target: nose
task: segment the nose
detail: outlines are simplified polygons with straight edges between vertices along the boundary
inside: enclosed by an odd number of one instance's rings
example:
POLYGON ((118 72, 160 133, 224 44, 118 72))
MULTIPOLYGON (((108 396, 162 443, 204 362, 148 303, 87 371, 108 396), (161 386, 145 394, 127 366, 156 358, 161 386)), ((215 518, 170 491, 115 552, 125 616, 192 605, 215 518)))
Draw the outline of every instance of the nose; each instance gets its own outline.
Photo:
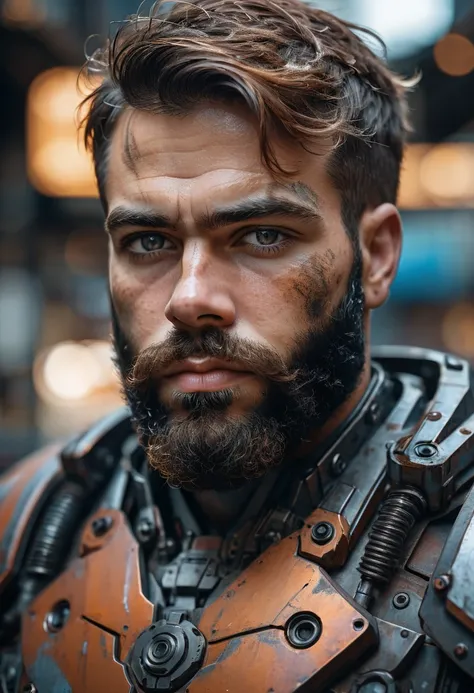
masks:
POLYGON ((212 255, 209 249, 197 243, 184 248, 181 264, 181 274, 170 299, 165 309, 166 318, 178 329, 196 329, 201 330, 207 327, 214 327, 223 328, 231 326, 234 322, 236 317, 236 310, 230 291, 230 285, 226 271, 219 259, 212 255))

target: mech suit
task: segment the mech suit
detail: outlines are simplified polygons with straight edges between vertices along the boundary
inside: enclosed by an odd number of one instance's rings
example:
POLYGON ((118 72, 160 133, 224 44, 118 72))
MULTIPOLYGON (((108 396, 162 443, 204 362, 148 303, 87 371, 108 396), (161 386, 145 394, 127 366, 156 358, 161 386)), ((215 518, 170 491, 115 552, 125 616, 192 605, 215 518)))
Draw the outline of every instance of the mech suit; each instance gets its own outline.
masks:
POLYGON ((467 363, 436 351, 389 347, 375 352, 370 388, 351 415, 324 445, 261 481, 233 530, 225 537, 205 535, 184 492, 171 488, 150 471, 134 434, 128 411, 120 411, 62 449, 33 456, 17 464, 2 477, 0 487, 0 679, 2 692, 75 693, 178 691, 194 693, 460 693, 474 690, 474 383, 467 363))

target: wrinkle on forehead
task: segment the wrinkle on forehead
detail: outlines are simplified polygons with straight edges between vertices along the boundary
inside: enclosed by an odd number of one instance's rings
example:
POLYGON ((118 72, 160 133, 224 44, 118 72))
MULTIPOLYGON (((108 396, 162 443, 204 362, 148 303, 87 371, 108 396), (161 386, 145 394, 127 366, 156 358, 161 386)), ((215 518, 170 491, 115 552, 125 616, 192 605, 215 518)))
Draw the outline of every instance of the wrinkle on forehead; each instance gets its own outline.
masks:
POLYGON ((112 208, 118 204, 137 204, 153 208, 175 218, 177 205, 181 216, 184 207, 190 222, 203 205, 212 207, 256 195, 287 194, 326 214, 331 205, 335 208, 339 202, 327 176, 325 153, 315 154, 284 141, 275 140, 275 152, 286 170, 301 170, 300 174, 277 179, 263 162, 256 126, 247 115, 223 106, 212 108, 197 108, 192 113, 181 116, 172 116, 128 109, 120 117, 111 141, 109 167, 106 185, 107 198, 112 208))
MULTIPOLYGON (((121 162, 137 176, 149 175, 143 170, 151 163, 152 168, 161 166, 160 157, 191 154, 198 154, 193 145, 193 139, 198 138, 207 128, 213 135, 209 144, 213 151, 213 157, 216 157, 216 139, 230 139, 232 147, 243 147, 248 153, 259 141, 257 125, 245 110, 240 108, 234 109, 223 104, 197 106, 195 110, 181 115, 160 114, 129 108, 118 121, 112 144, 115 148, 119 145, 121 162)), ((225 157, 227 148, 218 146, 220 157, 225 157)), ((201 158, 206 156, 206 149, 198 151, 201 158)), ((254 162, 260 164, 260 152, 254 162)))
POLYGON ((136 163, 140 158, 140 153, 137 141, 132 128, 132 120, 137 111, 130 109, 124 117, 126 119, 124 127, 123 147, 122 150, 123 154, 122 159, 127 169, 129 169, 137 178, 138 174, 136 163))

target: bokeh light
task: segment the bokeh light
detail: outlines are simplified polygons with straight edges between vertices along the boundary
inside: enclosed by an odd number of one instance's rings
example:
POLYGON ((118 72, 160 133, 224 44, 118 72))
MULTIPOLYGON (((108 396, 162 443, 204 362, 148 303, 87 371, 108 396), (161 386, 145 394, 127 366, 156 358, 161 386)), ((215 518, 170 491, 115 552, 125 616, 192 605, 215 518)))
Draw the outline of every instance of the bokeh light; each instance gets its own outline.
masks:
POLYGON ((97 193, 91 156, 86 152, 78 127, 78 109, 85 95, 90 92, 92 85, 82 80, 78 82, 80 71, 74 68, 58 67, 43 72, 33 81, 29 89, 27 109, 27 161, 29 178, 37 190, 49 196, 78 197, 95 197, 97 193))
POLYGON ((93 396, 98 396, 109 390, 118 391, 118 382, 113 368, 111 347, 107 342, 97 341, 86 341, 82 342, 66 341, 54 346, 39 354, 35 363, 35 384, 38 394, 46 401, 58 402, 58 400, 69 402, 86 399, 93 396))
POLYGON ((467 37, 460 34, 453 33, 449 33, 436 43, 433 50, 434 59, 439 69, 448 75, 455 77, 460 77, 469 74, 474 68, 474 45, 467 37))
POLYGON ((422 157, 419 174, 422 185, 427 193, 435 200, 446 201, 452 204, 474 204, 474 144, 466 143, 445 143, 432 148, 422 157))

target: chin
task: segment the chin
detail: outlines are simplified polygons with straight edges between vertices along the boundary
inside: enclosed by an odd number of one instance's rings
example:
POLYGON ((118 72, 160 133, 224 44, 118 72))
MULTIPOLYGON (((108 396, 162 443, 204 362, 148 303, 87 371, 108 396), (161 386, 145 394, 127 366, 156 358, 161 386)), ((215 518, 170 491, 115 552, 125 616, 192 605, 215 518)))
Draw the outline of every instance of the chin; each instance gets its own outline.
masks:
POLYGON ((157 434, 148 436, 144 443, 150 466, 172 485, 189 488, 212 489, 236 488, 249 480, 259 478, 271 469, 281 464, 286 448, 286 440, 277 422, 272 419, 266 419, 253 412, 243 416, 236 416, 223 409, 216 411, 208 408, 191 410, 186 416, 170 418, 157 434))

